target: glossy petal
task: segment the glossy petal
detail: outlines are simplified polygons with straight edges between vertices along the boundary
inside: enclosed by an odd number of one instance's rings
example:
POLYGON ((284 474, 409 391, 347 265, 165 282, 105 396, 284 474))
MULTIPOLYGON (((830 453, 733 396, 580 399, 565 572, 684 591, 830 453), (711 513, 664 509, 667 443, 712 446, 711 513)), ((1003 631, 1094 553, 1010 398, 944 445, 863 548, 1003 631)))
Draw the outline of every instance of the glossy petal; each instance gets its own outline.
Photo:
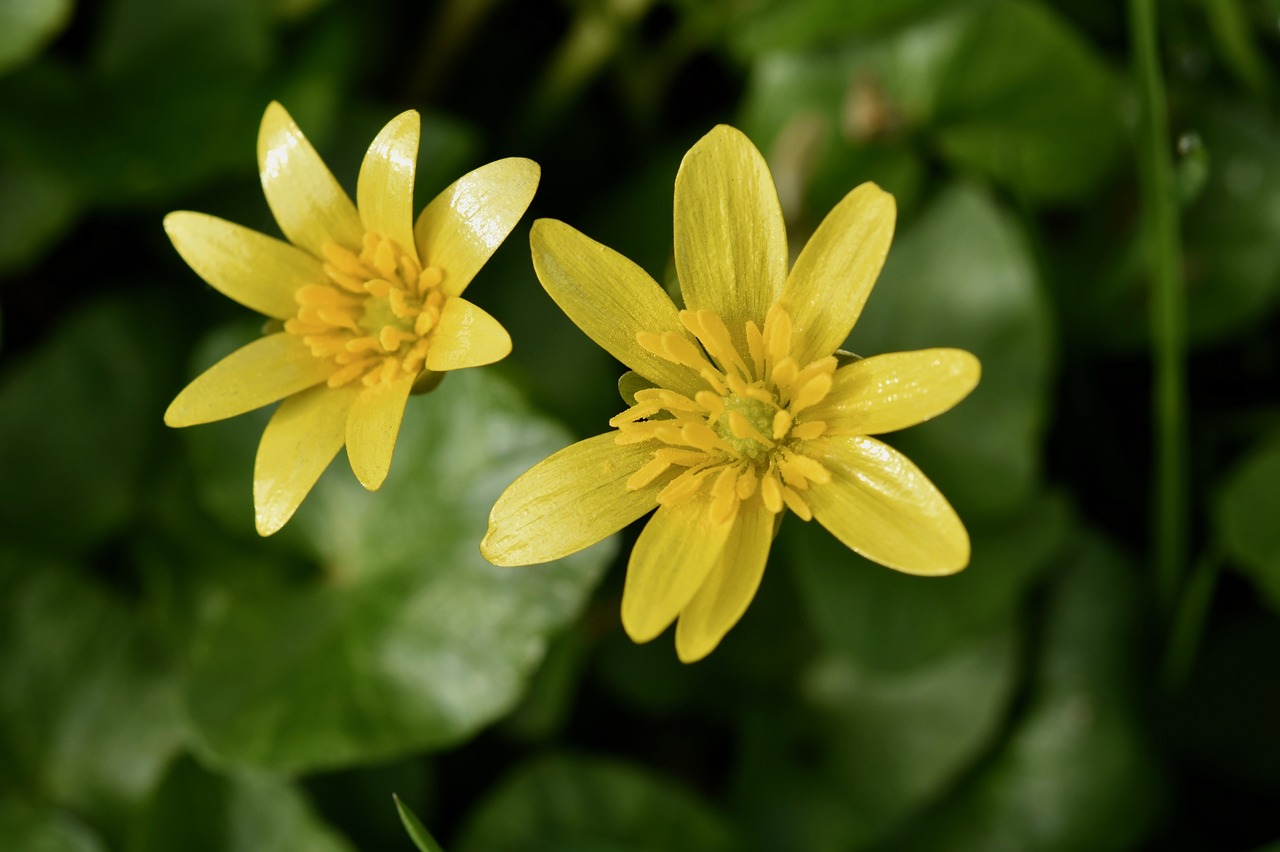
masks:
POLYGON ((741 505, 720 559, 688 604, 680 613, 676 631, 676 647, 679 658, 686 663, 695 662, 710 653, 743 615, 754 597, 764 572, 773 536, 775 515, 767 510, 758 496, 741 505))
POLYGON ((500 323, 486 312, 461 297, 452 297, 446 302, 428 351, 426 365, 429 370, 441 372, 496 363, 510 353, 512 346, 510 336, 500 323))
POLYGON ((417 258, 413 228, 413 192, 420 131, 420 119, 417 111, 409 110, 399 115, 386 125, 371 144, 362 163, 357 185, 357 207, 364 230, 391 239, 407 253, 417 258))
POLYGON ((574 553, 611 535, 654 508, 656 495, 669 478, 661 478, 646 488, 628 492, 625 481, 652 457, 652 448, 616 445, 614 431, 573 444, 534 466, 505 490, 491 511, 489 529, 480 547, 484 557, 494 564, 509 566, 543 563, 574 553))
POLYGON ((310 254, 290 244, 216 217, 194 212, 180 211, 165 216, 164 227, 175 248, 191 268, 207 282, 222 293, 243 305, 268 316, 284 319, 294 316, 298 307, 293 295, 301 286, 326 281, 322 263, 310 254))
POLYGON ((689 337, 680 322, 676 307, 661 287, 642 269, 620 254, 589 238, 570 226, 556 220, 540 219, 533 224, 530 237, 534 268, 544 288, 566 315, 600 346, 629 367, 656 385, 682 391, 693 391, 695 387, 691 372, 647 351, 635 339, 640 330, 660 334, 670 331, 689 337))
POLYGON ((930 349, 907 352, 891 353, 867 358, 845 365, 836 371, 834 384, 826 399, 805 413, 805 418, 826 422, 828 434, 852 434, 871 435, 891 432, 921 423, 950 409, 968 395, 978 383, 982 371, 978 359, 966 351, 954 349, 930 349))
POLYGON ((349 410, 358 392, 358 384, 335 389, 323 386, 310 389, 287 399, 275 411, 262 436, 255 463, 254 485, 255 523, 260 536, 271 535, 285 525, 343 444, 349 410))
POLYGON ((660 506, 641 533, 632 551, 626 575, 622 605, 622 624, 634 642, 647 642, 665 630, 690 601, 723 557, 733 523, 716 524, 710 519, 709 497, 698 495, 671 506, 660 506))
POLYGON ((859 316, 882 268, 892 240, 896 215, 896 205, 893 197, 872 183, 864 183, 850 192, 830 211, 801 252, 786 282, 782 301, 790 314, 799 348, 797 359, 803 364, 832 353, 845 341, 859 316))
POLYGON ((335 368, 327 361, 315 358, 299 337, 281 331, 256 340, 240 348, 209 368, 179 393, 165 413, 165 424, 175 427, 189 426, 232 417, 274 402, 325 381, 335 368))
POLYGON ((805 496, 817 520, 848 547, 871 560, 903 572, 920 575, 947 575, 963 569, 969 561, 970 545, 966 529, 942 494, 908 458, 881 442, 868 437, 854 436, 818 439, 807 443, 805 448, 828 468, 833 478, 825 484, 812 483, 805 496))
POLYGON ((444 273, 443 288, 448 295, 461 294, 484 264, 510 233, 531 202, 539 181, 540 167, 533 161, 521 158, 507 158, 483 166, 465 175, 443 191, 422 211, 414 230, 418 252, 425 265, 439 267, 444 273))
POLYGON ((746 351, 744 325, 750 319, 761 325, 767 311, 781 296, 789 258, 784 225, 777 192, 767 165, 755 146, 739 130, 721 124, 702 138, 684 157, 676 178, 674 212, 675 263, 686 308, 714 310, 725 320, 741 351, 746 351))
POLYGON ((377 490, 384 481, 390 466, 407 399, 416 376, 403 373, 397 381, 380 383, 360 390, 351 408, 347 422, 345 436, 350 464, 357 478, 367 490, 377 490))
POLYGON ((258 159, 263 190, 278 225, 289 241, 320 258, 324 244, 331 241, 357 251, 361 248, 363 229, 356 208, 306 138, 281 105, 273 101, 266 110, 260 128, 258 140, 258 159))

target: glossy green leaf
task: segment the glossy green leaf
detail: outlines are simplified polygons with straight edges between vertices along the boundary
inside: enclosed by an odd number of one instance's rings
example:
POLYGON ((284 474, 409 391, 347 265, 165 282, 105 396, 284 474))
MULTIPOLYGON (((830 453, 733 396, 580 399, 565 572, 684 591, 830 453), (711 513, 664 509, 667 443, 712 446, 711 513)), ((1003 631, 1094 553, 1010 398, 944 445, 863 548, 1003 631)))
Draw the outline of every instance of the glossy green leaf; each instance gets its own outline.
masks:
POLYGON ((106 848, 92 832, 71 815, 50 809, 39 809, 17 800, 0 800, 0 848, 17 852, 105 852, 106 848))
POLYGON ((949 187, 912 223, 899 232, 883 273, 844 349, 863 356, 928 347, 949 346, 970 350, 982 363, 982 379, 974 392, 954 409, 929 422, 889 437, 935 482, 970 526, 1021 512, 1037 491, 1051 377, 1052 341, 1048 307, 1021 229, 987 194, 965 183, 949 187))
POLYGON ((1280 526, 1276 522, 1276 507, 1280 505, 1280 436, 1276 436, 1256 449, 1242 461, 1227 481, 1217 500, 1216 523, 1218 533, 1233 565, 1247 575, 1275 608, 1280 609, 1280 526))
POLYGON ((7 0, 0 7, 0 75, 5 73, 35 55, 70 22, 74 5, 73 0, 7 0))
POLYGON ((741 769, 735 782, 735 811, 767 850, 800 849, 829 852, 867 847, 947 790, 995 740, 1017 683, 1017 638, 1008 614, 989 634, 952 647, 927 663, 890 672, 878 671, 857 660, 833 654, 816 658, 803 673, 801 684, 805 706, 801 710, 763 706, 749 711, 741 769))
POLYGON ((134 624, 135 614, 118 600, 58 562, 13 549, 0 550, 0 756, 0 784, 51 800, 92 816, 100 824, 120 829, 131 810, 144 800, 184 738, 175 691, 155 648, 134 624))
POLYGON ((904 669, 925 663, 979 637, 1007 618, 1021 602, 1029 586, 1049 568, 1067 539, 1071 526, 1065 501, 1059 497, 1040 497, 1010 521, 971 529, 973 559, 968 568, 954 576, 931 578, 912 577, 869 562, 853 553, 820 528, 790 526, 786 536, 803 599, 825 647, 875 669, 904 669))
MULTIPOLYGON (((551 565, 514 569, 492 567, 478 554, 488 512, 501 490, 520 473, 570 440, 559 427, 532 413, 509 387, 480 370, 451 374, 436 392, 410 399, 390 475, 378 493, 364 492, 340 455, 291 522, 300 543, 318 558, 321 574, 292 581, 281 575, 273 586, 212 609, 196 628, 182 688, 188 712, 205 748, 227 760, 293 770, 343 765, 456 744, 511 709, 544 653, 548 637, 575 616, 614 548, 610 541, 551 565)), ((230 474, 241 478, 243 501, 250 502, 249 460, 243 459, 230 474)))
POLYGON ((353 846, 319 819, 301 793, 290 783, 264 774, 212 774, 187 757, 173 763, 138 824, 128 852, 167 852, 177 850, 220 852, 353 852, 353 846))
POLYGON ((599 758, 552 756, 519 766, 498 785, 470 816, 453 852, 692 852, 717 852, 741 849, 741 843, 720 815, 675 781, 626 764, 599 758))
POLYGON ((922 819, 915 820, 887 842, 886 848, 935 852, 978 849, 1119 850, 1135 848, 1152 823, 1160 788, 1159 772, 1138 710, 1136 661, 1132 656, 1136 604, 1133 566, 1097 535, 1082 536, 1054 587, 1042 620, 1043 634, 1035 664, 1028 704, 1007 739, 982 770, 922 819))
POLYGON ((173 368, 171 355, 176 325, 160 323, 158 318, 173 305, 166 300, 149 297, 96 303, 67 317, 38 348, 20 361, 9 363, 0 378, 0 467, 10 485, 0 492, 0 529, 7 540, 33 542, 44 548, 65 551, 87 550, 118 531, 136 510, 150 447, 162 431, 162 392, 173 368))

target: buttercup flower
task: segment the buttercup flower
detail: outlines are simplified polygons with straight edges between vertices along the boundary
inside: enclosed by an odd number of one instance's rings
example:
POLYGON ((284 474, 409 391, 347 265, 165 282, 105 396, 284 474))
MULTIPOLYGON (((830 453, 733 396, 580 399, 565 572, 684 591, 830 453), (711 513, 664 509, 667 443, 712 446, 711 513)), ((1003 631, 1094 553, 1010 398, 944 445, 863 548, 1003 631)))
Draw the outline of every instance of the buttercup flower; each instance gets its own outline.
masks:
POLYGON ((888 253, 895 220, 894 198, 868 182, 852 190, 826 217, 788 274, 788 247, 776 190, 762 156, 739 130, 720 125, 689 150, 676 177, 674 219, 676 269, 686 309, 680 310, 653 279, 627 259, 556 220, 538 220, 530 233, 535 270, 548 293, 577 325, 630 369, 619 384, 629 408, 609 421, 614 430, 570 446, 536 465, 513 483, 494 506, 482 553, 497 565, 519 565, 550 561, 591 545, 656 508, 631 552, 622 601, 622 625, 637 643, 653 639, 677 619, 676 652, 686 663, 705 657, 740 618, 757 590, 778 523, 788 509, 805 521, 815 518, 852 550, 891 568, 919 575, 953 574, 969 562, 969 540, 965 528, 941 493, 904 455, 871 437, 917 424, 949 409, 973 390, 981 371, 976 357, 955 349, 934 349, 857 358, 837 352, 857 319, 888 253))
POLYGON ((267 202, 288 243, 211 216, 187 211, 168 214, 164 226, 179 254, 204 280, 229 297, 277 321, 276 329, 224 358, 193 381, 174 400, 164 415, 169 426, 186 426, 228 418, 283 399, 263 433, 255 463, 254 492, 257 530, 266 536, 282 528, 344 443, 354 473, 367 490, 378 489, 388 472, 408 395, 435 386, 443 372, 496 362, 510 353, 510 337, 496 320, 461 296, 470 281, 510 232, 531 201, 540 175, 536 162, 517 158, 499 160, 465 175, 433 200, 413 223, 412 206, 420 120, 415 110, 396 116, 375 138, 362 162, 354 205, 282 106, 273 102, 264 113, 257 144, 260 175, 267 202))

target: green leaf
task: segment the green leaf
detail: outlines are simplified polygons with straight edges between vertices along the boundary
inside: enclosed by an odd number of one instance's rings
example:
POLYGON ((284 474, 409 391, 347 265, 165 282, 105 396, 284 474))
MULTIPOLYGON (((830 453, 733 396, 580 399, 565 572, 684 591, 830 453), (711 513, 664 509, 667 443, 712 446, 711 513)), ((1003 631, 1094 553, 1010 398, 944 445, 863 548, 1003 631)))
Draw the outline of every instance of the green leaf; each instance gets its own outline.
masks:
POLYGON ((1016 515, 1034 498, 1041 475, 1041 444, 1046 422, 1051 373, 1052 338, 1048 307, 1020 227, 986 193, 963 183, 948 188, 896 239, 886 267, 844 349, 863 356, 921 348, 954 346, 973 352, 982 363, 981 384, 957 408, 929 422, 888 437, 929 475, 970 525, 1016 515))
POLYGON ((18 167, 6 161, 0 164, 0 273, 8 273, 20 270, 37 261, 73 223, 79 210, 80 199, 74 188, 64 175, 35 166, 18 167))
POLYGON ((398 796, 393 796, 396 807, 405 829, 420 852, 443 852, 443 850, 421 823, 413 812, 402 802, 398 796))
POLYGON ((897 26, 928 13, 953 5, 954 0, 884 0, 874 3, 850 3, 845 0, 790 0, 785 3, 757 4, 757 12, 743 15, 730 29, 730 40, 737 52, 747 56, 752 56, 786 50, 818 51, 813 49, 897 26))
POLYGON ((38 809, 19 801, 0 800, 0 848, 22 852, 105 852, 106 848, 92 833, 70 815, 50 809, 38 809))
POLYGON ((1135 645, 1136 592, 1133 566, 1097 535, 1081 536, 1040 618, 1043 625, 1042 647, 1034 668, 1029 703, 1007 741, 974 778, 887 842, 884 848, 936 852, 979 849, 1118 850, 1134 848, 1150 827, 1160 789, 1160 776, 1137 707, 1137 684, 1141 682, 1131 650, 1135 645))
POLYGON ((1276 507, 1280 505, 1280 435, 1275 435, 1246 457, 1229 477, 1217 500, 1215 518, 1218 534, 1234 565, 1247 575, 1274 607, 1280 611, 1280 525, 1276 524, 1276 507))
POLYGON ((117 828, 146 797, 184 738, 174 688, 155 650, 134 625, 134 612, 58 562, 11 549, 0 551, 0 719, 0 783, 93 816, 100 825, 117 828))
POLYGON ((972 563, 963 571, 950 577, 924 578, 902 574, 861 558, 814 524, 801 530, 792 525, 785 539, 793 555, 797 580, 814 625, 828 648, 874 669, 903 669, 920 665, 978 638, 1009 618, 1031 585, 1054 562, 1072 529, 1064 499, 1042 496, 1009 522, 972 529, 972 563))
MULTIPOLYGON (((500 492, 520 473, 569 441, 563 430, 533 413, 509 387, 480 370, 450 375, 436 392, 410 400, 389 478, 377 493, 364 492, 340 457, 324 476, 290 525, 321 565, 320 575, 291 580, 284 575, 245 598, 223 589, 223 606, 206 608, 193 637, 182 690, 193 724, 205 747, 223 759, 290 770, 338 766, 456 744, 512 709, 543 655, 549 637, 575 616, 615 548, 610 541, 554 564, 515 569, 490 566, 477 551, 489 511, 500 492)), ((243 501, 250 502, 250 459, 227 459, 231 474, 242 478, 243 501)))
POLYGON ((162 320, 171 303, 150 297, 99 302, 68 317, 25 360, 11 363, 0 381, 0 466, 11 485, 0 494, 0 529, 9 540, 32 542, 50 550, 79 551, 90 549, 119 530, 136 510, 149 449, 163 429, 158 386, 167 382, 171 370, 174 323, 162 320))
POLYGON ((747 712, 741 769, 735 782, 735 810, 766 849, 834 852, 865 847, 941 795, 993 743, 1011 699, 1018 675, 1017 638, 1008 614, 994 630, 916 667, 880 672, 857 660, 832 653, 817 659, 802 673, 802 709, 762 705, 747 712))
POLYGON ((970 6, 962 15, 964 34, 937 81, 936 108, 932 123, 940 149, 958 168, 979 170, 1029 199, 1049 201, 1083 200, 1093 193, 1118 165, 1125 150, 1119 84, 1114 74, 1088 44, 1062 20, 1039 4, 1007 0, 970 6))
POLYGON ((186 757, 175 762, 152 798, 129 847, 129 852, 168 852, 174 850, 221 852, 354 852, 349 843, 315 816, 308 802, 293 785, 265 774, 213 774, 186 757))
POLYGON ((39 53, 43 47, 68 25, 72 16, 73 0, 6 0, 0 7, 0 76, 39 53))
POLYGON ((555 756, 542 758, 514 770, 470 816, 455 847, 456 852, 652 852, 718 852, 743 848, 721 816, 673 781, 626 764, 598 758, 555 756))

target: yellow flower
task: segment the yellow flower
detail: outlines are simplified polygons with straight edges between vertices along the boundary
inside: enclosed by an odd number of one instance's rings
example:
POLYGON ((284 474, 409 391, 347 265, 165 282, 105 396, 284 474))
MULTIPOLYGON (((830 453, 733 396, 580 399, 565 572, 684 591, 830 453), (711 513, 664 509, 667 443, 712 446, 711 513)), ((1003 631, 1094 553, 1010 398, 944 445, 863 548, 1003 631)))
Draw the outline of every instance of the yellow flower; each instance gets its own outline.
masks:
POLYGON ((377 490, 388 472, 408 395, 435 386, 443 372, 496 362, 510 353, 510 337, 496 320, 461 296, 470 281, 510 232, 532 199, 540 173, 536 162, 515 158, 500 160, 468 173, 435 198, 413 223, 412 206, 420 120, 415 110, 396 116, 375 138, 362 162, 354 205, 281 104, 271 103, 263 116, 258 139, 258 160, 265 197, 288 243, 203 213, 169 213, 164 226, 179 254, 205 281, 234 300, 276 320, 274 331, 230 354, 194 380, 174 400, 164 415, 167 425, 181 427, 223 419, 281 400, 263 435, 255 461, 254 492, 257 532, 266 536, 282 528, 344 443, 353 470, 365 489, 377 490))
POLYGON ((776 190, 764 159, 740 131, 720 125, 687 153, 676 178, 674 220, 676 270, 686 308, 680 311, 655 281, 632 262, 559 221, 538 220, 530 233, 535 269, 546 291, 578 326, 630 369, 619 385, 630 407, 610 421, 613 431, 580 442, 549 457, 516 480, 494 506, 482 553, 497 565, 522 565, 554 560, 592 544, 656 508, 631 552, 622 602, 622 623, 634 642, 648 642, 678 618, 675 641, 679 658, 690 663, 708 654, 744 613, 759 585, 777 526, 787 509, 806 521, 815 518, 852 550, 887 566, 916 575, 944 575, 968 564, 969 540, 964 526, 936 487, 902 454, 871 437, 920 423, 954 406, 976 386, 981 368, 971 353, 937 348, 857 359, 837 352, 858 317, 889 250, 895 219, 894 198, 868 182, 852 190, 826 217, 788 274, 788 247, 776 190))

